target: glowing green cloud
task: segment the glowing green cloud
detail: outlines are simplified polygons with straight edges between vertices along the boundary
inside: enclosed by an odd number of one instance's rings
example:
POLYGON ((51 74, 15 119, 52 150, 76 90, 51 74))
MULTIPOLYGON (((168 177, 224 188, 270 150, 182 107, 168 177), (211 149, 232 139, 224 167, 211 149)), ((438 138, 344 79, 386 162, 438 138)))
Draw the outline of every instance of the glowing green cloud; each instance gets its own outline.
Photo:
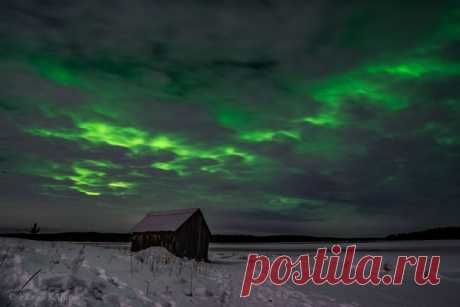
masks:
POLYGON ((110 189, 123 189, 128 190, 133 188, 135 184, 124 181, 110 181, 110 177, 107 172, 88 167, 92 165, 104 168, 111 167, 106 162, 90 160, 88 161, 73 163, 72 168, 74 174, 69 176, 61 175, 52 178, 56 180, 70 180, 72 184, 71 188, 76 190, 89 196, 98 196, 106 192, 108 186, 110 189))
POLYGON ((341 103, 345 102, 348 100, 359 101, 369 103, 379 104, 389 108, 390 109, 399 109, 405 107, 408 103, 407 98, 391 90, 390 84, 378 81, 368 80, 366 75, 362 76, 354 71, 340 76, 327 79, 316 84, 311 90, 312 97, 317 101, 333 107, 340 107, 341 103))
POLYGON ((285 138, 299 140, 300 138, 299 132, 295 131, 281 130, 275 131, 277 130, 264 130, 262 131, 249 131, 240 133, 240 138, 243 140, 251 142, 259 142, 272 141, 277 138, 285 138))
MULTIPOLYGON (((84 140, 96 144, 102 144, 126 148, 136 155, 143 151, 154 151, 152 152, 165 151, 172 152, 178 157, 177 161, 171 162, 157 162, 152 165, 153 167, 164 170, 174 170, 182 175, 186 174, 185 167, 182 163, 194 159, 213 160, 220 163, 229 158, 240 158, 243 163, 251 163, 255 161, 256 157, 252 154, 230 145, 225 145, 208 148, 186 144, 182 139, 168 135, 152 135, 148 132, 132 127, 126 127, 118 126, 102 122, 77 122, 78 130, 53 130, 40 128, 28 129, 29 133, 42 137, 46 137, 59 138, 72 141, 79 141, 84 140)), ((294 136, 294 134, 286 132, 290 137, 294 136)))
POLYGON ((31 161, 23 165, 21 172, 50 179, 59 184, 44 184, 45 187, 56 190, 72 190, 77 191, 88 196, 98 196, 106 194, 114 194, 109 190, 128 191, 133 190, 136 184, 126 181, 115 181, 111 180, 110 170, 120 168, 119 166, 108 161, 88 160, 84 160, 65 165, 65 164, 48 161, 31 161))
POLYGON ((111 188, 116 189, 128 189, 134 186, 134 184, 132 183, 127 182, 123 181, 117 181, 115 182, 111 182, 107 185, 111 188))
POLYGON ((321 126, 338 127, 344 123, 343 108, 344 104, 372 104, 383 107, 390 111, 396 111, 409 107, 412 93, 404 92, 400 89, 401 83, 410 80, 418 81, 424 78, 436 76, 441 79, 460 74, 460 64, 454 62, 452 63, 434 58, 409 58, 401 60, 390 60, 374 64, 368 64, 348 72, 316 82, 309 89, 309 93, 314 100, 322 104, 318 114, 305 116, 302 120, 312 125, 321 126))
POLYGON ((328 126, 335 127, 339 125, 340 123, 340 119, 339 121, 337 113, 335 110, 329 111, 325 111, 323 110, 319 115, 313 116, 307 116, 302 119, 302 121, 303 121, 316 126, 328 126))
POLYGON ((48 79, 53 81, 61 85, 68 86, 72 86, 85 87, 86 83, 78 76, 78 70, 74 70, 70 69, 61 63, 57 60, 50 57, 38 56, 32 56, 25 60, 30 64, 30 66, 33 68, 41 75, 48 79))
POLYGON ((184 176, 188 174, 185 170, 185 165, 182 165, 180 160, 173 160, 175 161, 161 162, 156 162, 151 165, 154 168, 159 169, 165 171, 172 171, 176 172, 179 176, 184 176))
POLYGON ((393 63, 383 63, 369 66, 365 68, 369 74, 380 74, 378 75, 387 74, 407 78, 419 78, 427 76, 437 75, 443 77, 447 77, 453 75, 460 75, 460 64, 448 62, 433 58, 411 58, 404 61, 393 63))

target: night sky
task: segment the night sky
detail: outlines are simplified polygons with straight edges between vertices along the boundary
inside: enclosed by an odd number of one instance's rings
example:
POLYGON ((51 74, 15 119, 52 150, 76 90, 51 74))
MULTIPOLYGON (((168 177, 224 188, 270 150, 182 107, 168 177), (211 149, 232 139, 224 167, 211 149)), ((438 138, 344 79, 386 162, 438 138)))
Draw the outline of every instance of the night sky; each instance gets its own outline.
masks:
POLYGON ((458 224, 460 213, 460 5, 454 1, 247 1, 0 1, 0 228, 26 228, 37 220, 44 231, 63 230, 128 231, 147 211, 201 207, 214 233, 293 234, 349 236, 369 236, 458 224))

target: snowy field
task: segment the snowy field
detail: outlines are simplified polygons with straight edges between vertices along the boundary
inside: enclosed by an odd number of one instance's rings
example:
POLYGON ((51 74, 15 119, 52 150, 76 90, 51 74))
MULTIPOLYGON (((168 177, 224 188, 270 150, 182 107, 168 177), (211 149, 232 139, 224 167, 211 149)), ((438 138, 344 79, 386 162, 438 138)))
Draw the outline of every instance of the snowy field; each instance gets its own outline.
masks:
POLYGON ((264 306, 355 307, 361 306, 370 307, 460 307, 460 241, 430 241, 358 243, 358 254, 370 254, 383 255, 388 263, 393 263, 398 255, 441 255, 441 285, 417 287, 410 279, 410 272, 403 286, 315 286, 311 284, 296 286, 289 284, 277 287, 266 284, 254 288, 250 297, 245 299, 239 297, 247 253, 256 252, 272 256, 286 254, 295 257, 300 254, 313 253, 324 244, 272 244, 212 244, 210 251, 211 263, 200 263, 178 259, 161 248, 153 248, 131 255, 126 244, 78 244, 54 242, 41 242, 13 239, 0 239, 0 307, 33 306, 131 306, 135 307, 150 306, 156 307, 177 306, 264 306))

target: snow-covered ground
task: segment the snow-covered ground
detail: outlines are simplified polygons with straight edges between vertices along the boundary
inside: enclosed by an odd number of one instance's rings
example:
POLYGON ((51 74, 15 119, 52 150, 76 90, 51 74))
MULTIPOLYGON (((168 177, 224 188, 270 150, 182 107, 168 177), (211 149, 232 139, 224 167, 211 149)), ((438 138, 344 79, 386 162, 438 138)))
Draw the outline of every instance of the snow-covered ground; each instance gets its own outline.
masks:
POLYGON ((399 255, 441 255, 441 285, 418 287, 408 279, 403 286, 315 286, 311 284, 300 286, 289 284, 277 287, 266 284, 254 288, 250 297, 242 300, 239 296, 247 252, 257 252, 269 255, 287 254, 295 257, 300 254, 311 253, 324 244, 212 244, 210 252, 211 263, 200 263, 178 259, 162 248, 153 248, 131 255, 126 245, 114 244, 81 244, 45 242, 11 239, 0 239, 0 307, 31 306, 152 306, 156 307, 177 306, 246 306, 375 307, 460 307, 460 241, 426 241, 366 243, 358 244, 358 252, 383 255, 390 264, 399 255))

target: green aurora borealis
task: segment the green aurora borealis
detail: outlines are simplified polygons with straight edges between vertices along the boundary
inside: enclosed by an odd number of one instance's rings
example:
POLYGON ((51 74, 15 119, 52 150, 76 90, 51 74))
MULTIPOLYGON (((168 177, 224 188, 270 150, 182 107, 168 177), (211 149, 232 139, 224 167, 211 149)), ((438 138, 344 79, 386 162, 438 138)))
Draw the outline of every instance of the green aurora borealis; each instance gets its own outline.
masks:
POLYGON ((125 230, 148 210, 202 206, 216 232, 295 233, 335 235, 373 235, 454 223, 460 197, 460 100, 459 89, 460 71, 460 7, 454 2, 410 4, 353 2, 348 4, 331 1, 303 3, 244 2, 236 1, 224 4, 170 4, 160 1, 121 3, 106 8, 89 1, 45 5, 35 1, 25 4, 3 3, 0 26, 1 74, 0 109, 1 129, 1 222, 8 227, 22 227, 37 219, 50 228, 112 230, 125 230))

